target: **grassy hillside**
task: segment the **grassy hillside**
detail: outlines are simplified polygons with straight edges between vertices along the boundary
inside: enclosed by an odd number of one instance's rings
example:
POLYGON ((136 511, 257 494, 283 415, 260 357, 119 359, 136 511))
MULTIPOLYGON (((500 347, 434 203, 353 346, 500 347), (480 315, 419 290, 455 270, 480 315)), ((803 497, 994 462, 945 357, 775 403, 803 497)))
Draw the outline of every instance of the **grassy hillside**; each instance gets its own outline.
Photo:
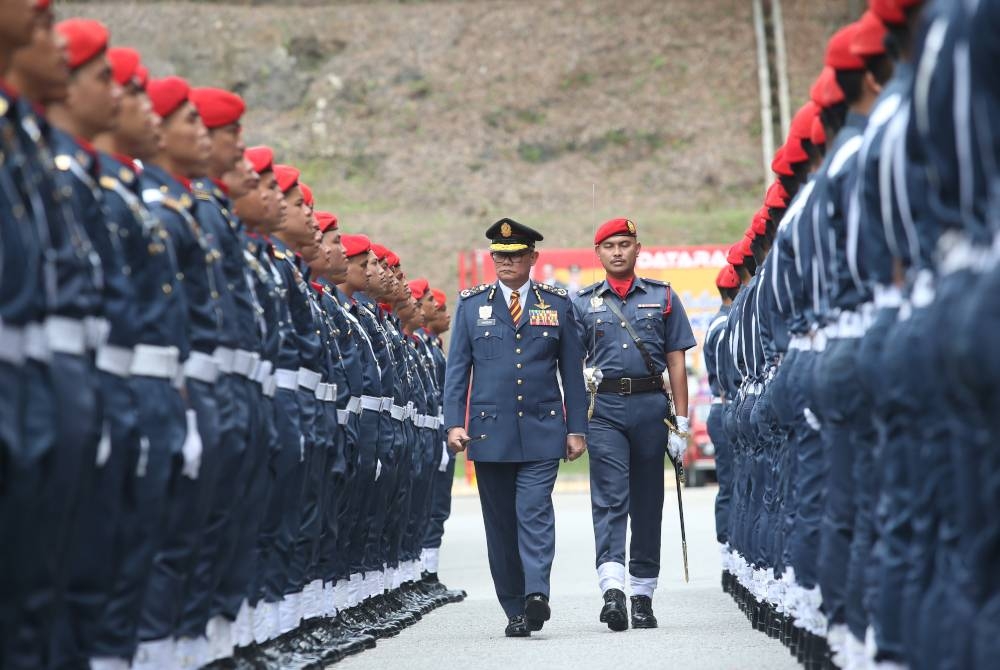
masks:
MULTIPOLYGON (((61 12, 89 15, 107 22, 117 43, 139 47, 155 75, 177 73, 200 85, 218 85, 242 92, 252 107, 245 124, 248 143, 271 143, 284 161, 300 165, 323 206, 340 214, 344 229, 368 232, 400 252, 409 271, 452 289, 456 251, 480 244, 484 227, 504 215, 541 227, 553 245, 584 245, 596 224, 610 216, 627 215, 638 221, 647 244, 727 242, 736 237, 760 199, 761 179, 756 69, 750 3, 746 0, 538 0, 481 0, 466 2, 318 2, 279 6, 257 2, 63 3, 61 12)), ((799 102, 821 65, 821 43, 843 17, 844 3, 785 0, 793 99, 799 102)))

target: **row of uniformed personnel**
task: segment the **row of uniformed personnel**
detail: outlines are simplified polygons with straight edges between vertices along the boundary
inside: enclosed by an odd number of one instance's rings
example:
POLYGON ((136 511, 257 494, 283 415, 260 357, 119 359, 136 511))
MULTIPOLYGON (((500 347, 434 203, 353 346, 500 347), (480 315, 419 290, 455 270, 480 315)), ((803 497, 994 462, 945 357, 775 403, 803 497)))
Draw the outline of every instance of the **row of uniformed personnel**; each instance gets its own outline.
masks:
POLYGON ((718 461, 717 534, 723 549, 723 582, 758 628, 780 638, 810 667, 991 668, 1000 653, 1000 483, 998 351, 989 338, 999 315, 1000 165, 1000 1, 872 0, 864 17, 838 31, 827 44, 824 69, 772 165, 778 178, 718 282, 726 304, 708 331, 705 350, 716 403, 709 425, 718 461))
POLYGON ((449 509, 454 462, 444 445, 440 415, 445 362, 440 337, 450 325, 443 294, 421 279, 406 283, 397 255, 361 235, 341 235, 336 216, 320 210, 294 167, 277 164, 269 147, 245 149, 240 130, 245 104, 236 94, 213 88, 193 89, 179 76, 151 80, 133 48, 109 48, 109 31, 95 20, 72 19, 56 24, 48 0, 0 0, 0 535, 0 668, 191 668, 240 652, 240 663, 298 667, 335 660, 400 630, 430 608, 463 597, 437 582, 437 554, 449 509))

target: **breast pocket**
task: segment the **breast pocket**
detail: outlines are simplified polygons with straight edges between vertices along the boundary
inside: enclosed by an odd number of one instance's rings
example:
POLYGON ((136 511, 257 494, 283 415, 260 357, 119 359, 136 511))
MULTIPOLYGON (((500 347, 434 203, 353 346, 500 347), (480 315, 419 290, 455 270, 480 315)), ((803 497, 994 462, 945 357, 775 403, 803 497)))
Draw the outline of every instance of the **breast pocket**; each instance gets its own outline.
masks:
POLYGON ((662 314, 657 311, 639 316, 638 323, 637 333, 643 341, 655 345, 662 345, 664 342, 664 323, 662 314))
POLYGON ((532 333, 532 341, 534 350, 543 354, 554 354, 558 349, 560 335, 559 328, 555 326, 548 327, 534 326, 532 333))
POLYGON ((503 331, 490 329, 480 329, 475 336, 473 346, 473 353, 478 359, 489 360, 497 358, 502 354, 503 338, 503 331))

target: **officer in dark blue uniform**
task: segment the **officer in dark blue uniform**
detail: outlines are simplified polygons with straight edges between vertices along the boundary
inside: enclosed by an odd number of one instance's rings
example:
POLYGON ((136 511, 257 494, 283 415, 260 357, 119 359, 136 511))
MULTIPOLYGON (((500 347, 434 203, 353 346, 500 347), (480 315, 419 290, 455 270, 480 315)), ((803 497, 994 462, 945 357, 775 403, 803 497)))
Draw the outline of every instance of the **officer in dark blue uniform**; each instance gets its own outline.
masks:
POLYGON ((601 226, 594 236, 595 249, 607 274, 605 280, 581 290, 573 299, 578 320, 582 323, 587 357, 586 377, 592 405, 588 431, 592 507, 597 553, 596 566, 604 603, 599 619, 615 631, 627 630, 629 622, 625 604, 625 539, 629 518, 633 528, 629 564, 632 627, 655 628, 658 624, 652 609, 652 597, 658 581, 660 557, 660 534, 664 496, 663 466, 665 449, 673 461, 681 458, 687 446, 688 408, 685 350, 697 345, 682 303, 668 283, 635 276, 635 264, 641 247, 634 222, 627 219, 612 219, 601 226), (668 419, 675 425, 668 429, 668 419))
POLYGON ((203 450, 216 451, 220 437, 216 386, 220 367, 213 355, 223 326, 221 298, 225 289, 219 264, 221 254, 211 246, 204 228, 198 221, 196 204, 189 181, 207 173, 210 148, 204 123, 188 99, 189 85, 177 76, 148 82, 147 91, 156 112, 163 120, 160 148, 141 174, 142 197, 151 212, 163 222, 178 265, 180 284, 187 305, 188 351, 182 351, 184 384, 188 409, 186 413, 187 435, 180 453, 172 456, 183 463, 180 473, 175 473, 172 493, 139 620, 140 651, 135 662, 142 668, 164 663, 178 663, 173 638, 182 611, 185 580, 196 565, 201 530, 204 524, 206 487, 198 480, 203 450))
POLYGON ((456 313, 445 384, 444 412, 450 449, 461 451, 469 447, 469 458, 475 461, 486 528, 491 570, 500 602, 509 620, 505 634, 523 638, 540 629, 549 617, 549 577, 554 551, 554 518, 551 496, 560 458, 576 459, 586 448, 586 396, 582 368, 584 352, 581 329, 566 291, 530 281, 530 272, 538 257, 533 245, 543 238, 538 232, 511 219, 502 219, 486 230, 499 282, 465 290, 456 313), (564 390, 560 395, 557 370, 564 390))
MULTIPOLYGON (((32 159, 40 139, 29 104, 20 95, 32 95, 38 102, 46 102, 32 78, 17 82, 20 96, 7 78, 12 60, 35 64, 47 62, 30 53, 48 44, 48 54, 57 52, 51 29, 36 25, 35 9, 27 2, 4 2, 0 4, 0 56, 4 65, 0 72, 0 268, 0 460, 3 464, 0 487, 0 664, 5 667, 37 667, 41 662, 43 617, 27 617, 33 587, 44 586, 48 575, 38 559, 48 541, 38 530, 39 489, 45 476, 40 457, 51 450, 54 440, 54 417, 44 407, 53 405, 45 361, 27 357, 29 331, 39 334, 45 317, 46 301, 51 301, 56 278, 46 216, 38 200, 54 195, 54 189, 44 189, 41 182, 48 174, 32 159), (18 633, 27 630, 27 646, 14 644, 18 633), (26 122, 36 129, 36 138, 26 132, 26 122), (40 426, 30 425, 34 413, 39 413, 40 426)), ((56 93, 65 96, 66 74, 63 67, 62 81, 56 93)), ((35 71, 58 71, 51 67, 35 71)))
POLYGON ((425 331, 425 338, 431 349, 434 362, 436 379, 441 393, 438 418, 439 440, 442 446, 442 465, 434 477, 430 517, 426 533, 423 539, 421 559, 424 571, 423 580, 430 588, 435 588, 439 585, 438 574, 441 544, 444 531, 444 525, 450 515, 451 507, 451 497, 456 457, 447 447, 443 423, 443 399, 444 381, 447 361, 444 353, 441 335, 450 330, 451 318, 447 311, 446 297, 443 291, 431 287, 430 291, 433 297, 433 308, 424 311, 429 320, 425 331))
POLYGON ((53 621, 52 663, 56 666, 81 662, 92 654, 97 625, 113 583, 114 539, 129 462, 140 446, 136 407, 128 378, 136 339, 135 296, 130 277, 132 260, 124 253, 124 244, 131 230, 107 219, 100 179, 99 157, 92 144, 97 135, 112 129, 117 121, 121 90, 115 81, 106 55, 109 33, 98 21, 72 18, 57 25, 56 30, 65 38, 72 72, 68 99, 48 107, 48 116, 54 127, 53 142, 56 166, 72 193, 71 202, 101 259, 103 279, 103 308, 101 316, 86 323, 89 349, 93 350, 98 382, 102 424, 100 444, 78 444, 78 435, 66 436, 73 444, 65 469, 60 468, 51 481, 63 491, 67 527, 72 529, 60 551, 63 557, 56 584, 57 592, 65 590, 53 621))
POLYGON ((314 394, 321 380, 321 346, 308 282, 303 272, 305 267, 295 253, 295 248, 316 243, 299 183, 299 170, 285 165, 274 165, 274 173, 287 206, 284 222, 271 238, 275 262, 287 290, 286 297, 294 333, 293 340, 298 356, 294 382, 290 369, 278 369, 278 397, 283 400, 276 415, 279 419, 297 417, 296 427, 278 425, 279 438, 287 442, 281 451, 287 468, 282 479, 276 478, 275 491, 282 501, 282 518, 276 538, 269 576, 274 593, 278 597, 280 633, 288 632, 297 626, 299 621, 299 596, 304 565, 292 560, 301 531, 303 483, 317 442, 316 425, 318 405, 314 394))
POLYGON ((142 203, 138 166, 133 159, 148 161, 157 151, 156 119, 145 92, 147 77, 137 52, 131 49, 112 49, 107 54, 116 81, 123 89, 116 130, 99 135, 93 144, 100 150, 100 181, 108 223, 122 229, 122 249, 130 270, 129 279, 137 294, 145 297, 133 304, 137 338, 128 380, 136 407, 139 438, 123 455, 128 474, 114 542, 121 548, 113 566, 114 581, 111 594, 102 616, 92 655, 96 662, 131 658, 136 648, 136 621, 154 547, 149 540, 161 523, 172 470, 172 455, 180 451, 184 438, 184 403, 174 383, 178 373, 180 351, 186 347, 186 308, 180 286, 172 247, 167 243, 167 231, 142 203))
POLYGON ((246 108, 243 99, 228 91, 210 87, 191 90, 189 97, 208 130, 211 147, 208 176, 192 183, 197 206, 197 219, 204 226, 210 243, 221 255, 219 266, 226 290, 221 292, 220 304, 223 311, 223 326, 220 343, 213 355, 220 363, 220 375, 217 385, 221 442, 217 454, 203 460, 203 466, 212 466, 216 474, 205 504, 207 511, 196 567, 187 587, 185 608, 179 628, 181 636, 196 637, 204 632, 206 621, 223 613, 227 619, 235 619, 243 596, 243 592, 223 591, 219 585, 232 569, 234 560, 243 560, 234 554, 240 528, 234 521, 236 504, 243 499, 248 478, 243 474, 253 471, 262 452, 255 443, 261 439, 259 423, 261 388, 253 379, 260 356, 260 326, 247 279, 246 259, 243 254, 243 225, 236 216, 224 177, 243 159, 244 147, 240 120, 246 108))
MULTIPOLYGON (((728 264, 717 274, 716 283, 722 302, 719 310, 713 317, 706 332, 703 349, 706 371, 712 396, 712 405, 707 423, 709 435, 715 450, 716 471, 719 488, 715 502, 716 536, 724 556, 728 554, 728 526, 733 482, 731 445, 723 425, 724 402, 728 399, 719 376, 720 353, 727 316, 740 286, 739 277, 732 265, 728 264)), ((724 572, 723 581, 728 580, 728 573, 724 572)))

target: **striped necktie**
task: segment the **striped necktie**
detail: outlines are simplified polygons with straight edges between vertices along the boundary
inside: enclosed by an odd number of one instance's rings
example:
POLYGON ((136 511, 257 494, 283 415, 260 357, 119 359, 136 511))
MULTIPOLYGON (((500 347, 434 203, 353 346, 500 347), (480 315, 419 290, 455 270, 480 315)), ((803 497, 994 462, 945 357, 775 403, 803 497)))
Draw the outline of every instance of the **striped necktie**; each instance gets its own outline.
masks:
POLYGON ((516 290, 511 292, 511 298, 509 307, 512 320, 515 326, 518 324, 522 314, 522 310, 519 299, 519 291, 516 290))

